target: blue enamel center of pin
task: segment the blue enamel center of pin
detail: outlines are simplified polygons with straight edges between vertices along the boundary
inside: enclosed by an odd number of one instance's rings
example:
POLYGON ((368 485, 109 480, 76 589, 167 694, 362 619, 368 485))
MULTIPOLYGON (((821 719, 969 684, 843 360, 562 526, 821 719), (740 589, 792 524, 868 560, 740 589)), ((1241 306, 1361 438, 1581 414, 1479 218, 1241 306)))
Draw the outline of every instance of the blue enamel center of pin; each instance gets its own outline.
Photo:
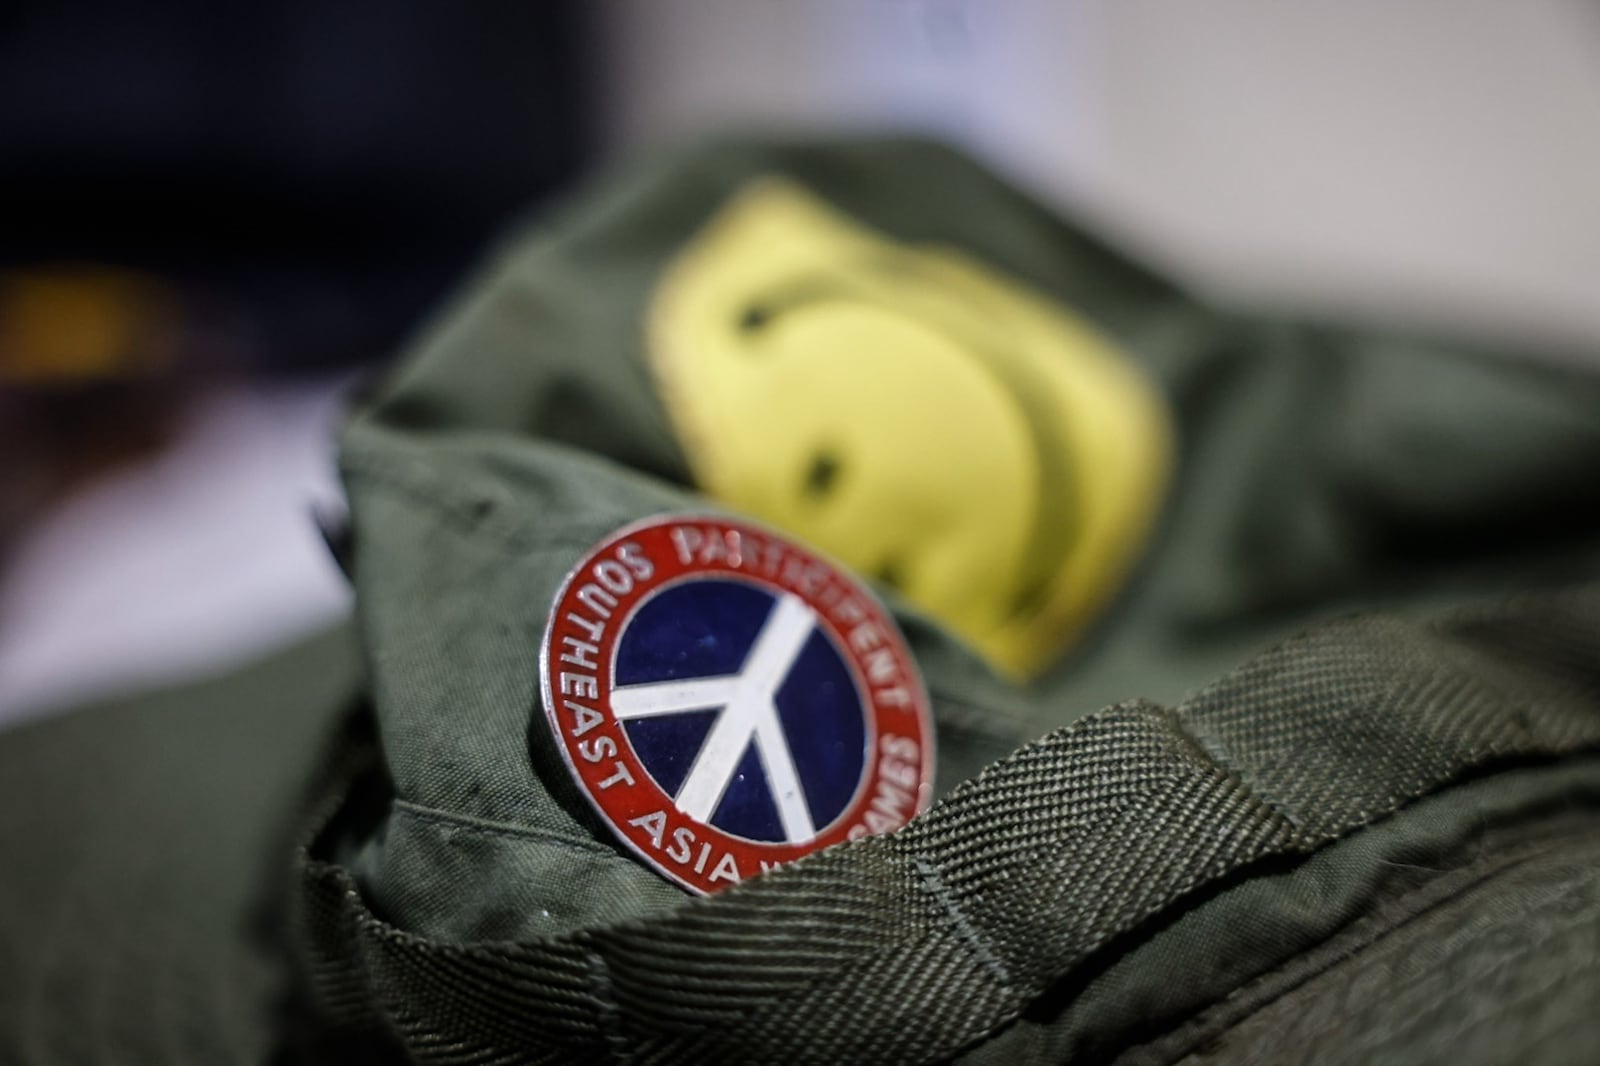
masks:
MULTIPOLYGON (((617 687, 738 675, 777 602, 775 595, 745 582, 716 578, 686 580, 661 590, 634 612, 617 644, 614 683, 617 687)), ((845 660, 821 626, 813 628, 778 685, 774 704, 814 828, 820 833, 845 811, 865 770, 867 737, 865 711, 845 660)), ((676 799, 722 707, 712 706, 623 721, 623 727, 640 761, 659 787, 676 799)), ((719 830, 753 841, 782 842, 787 839, 758 746, 748 743, 708 821, 719 830)))

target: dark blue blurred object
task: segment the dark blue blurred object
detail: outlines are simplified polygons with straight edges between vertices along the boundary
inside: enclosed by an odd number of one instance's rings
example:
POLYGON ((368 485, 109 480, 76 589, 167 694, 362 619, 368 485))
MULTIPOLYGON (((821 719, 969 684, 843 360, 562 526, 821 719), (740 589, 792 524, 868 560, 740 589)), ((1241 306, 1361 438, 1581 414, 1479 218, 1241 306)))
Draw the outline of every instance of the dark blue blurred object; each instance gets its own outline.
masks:
POLYGON ((106 263, 150 273, 172 284, 228 338, 217 346, 231 361, 276 368, 345 362, 381 354, 473 256, 500 220, 572 179, 588 144, 585 28, 573 2, 495 0, 354 0, 227 5, 178 0, 68 2, 0 3, 0 270, 66 262, 106 263))

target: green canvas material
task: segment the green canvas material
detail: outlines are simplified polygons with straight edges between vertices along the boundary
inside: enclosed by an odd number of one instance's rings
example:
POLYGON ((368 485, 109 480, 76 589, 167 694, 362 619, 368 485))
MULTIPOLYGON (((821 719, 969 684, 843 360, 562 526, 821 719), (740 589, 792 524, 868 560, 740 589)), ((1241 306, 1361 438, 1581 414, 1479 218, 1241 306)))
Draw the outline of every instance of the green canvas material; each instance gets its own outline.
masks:
MULTIPOLYGON (((0 880, 0 1048, 24 1061, 414 1058, 423 1061, 1002 1061, 1275 1057, 1273 1012, 1334 987, 1373 1016, 1374 1053, 1452 1055, 1450 1013, 1419 1036, 1350 975, 1443 913, 1436 940, 1462 974, 1503 963, 1471 916, 1488 909, 1513 929, 1589 930, 1596 879, 1560 854, 1591 854, 1600 789, 1600 386, 1594 375, 1504 353, 1228 312, 1181 291, 951 152, 917 142, 710 146, 631 171, 512 236, 411 347, 383 388, 350 419, 340 450, 352 514, 355 625, 233 679, 0 735, 0 843, 22 861, 0 880), (692 900, 621 850, 571 787, 539 707, 537 649, 554 590, 585 549, 619 526, 658 512, 706 512, 645 369, 642 314, 665 263, 747 182, 785 175, 864 223, 903 240, 948 244, 1030 285, 1090 320, 1157 380, 1178 423, 1178 470, 1153 543, 1115 604, 1051 672, 1028 687, 1003 683, 956 640, 885 592, 927 681, 939 736, 939 805, 900 832, 830 850, 712 899, 692 900), (1557 915, 1527 901, 1552 884, 1557 915), (190 976, 160 984, 163 958, 190 976)), ((1592 1048, 1597 1035, 1560 1010, 1510 1032, 1592 1048)), ((1373 972, 1436 1006, 1445 1000, 1422 976, 1373 962, 1373 972)), ((1580 952, 1550 963, 1575 988, 1600 988, 1580 952)), ((1313 1036, 1341 1048, 1333 1019, 1313 1036)))
POLYGON ((289 853, 341 715, 360 698, 360 648, 346 626, 220 679, 97 706, 0 733, 0 843, 0 1061, 9 1064, 262 1062, 280 1042, 291 983, 285 950, 289 853))

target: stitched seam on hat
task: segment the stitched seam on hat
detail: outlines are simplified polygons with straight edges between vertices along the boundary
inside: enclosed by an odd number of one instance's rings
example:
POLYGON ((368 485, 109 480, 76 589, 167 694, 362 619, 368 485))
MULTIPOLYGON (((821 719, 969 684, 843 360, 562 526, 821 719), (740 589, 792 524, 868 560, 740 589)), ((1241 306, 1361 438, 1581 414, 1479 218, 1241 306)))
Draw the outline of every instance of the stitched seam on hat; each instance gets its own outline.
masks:
POLYGON ((395 813, 413 820, 486 836, 531 840, 597 854, 621 858, 614 849, 598 842, 536 827, 490 821, 472 816, 461 815, 419 805, 411 801, 396 799, 393 804, 395 813))
POLYGON ((621 1030, 621 1013, 607 962, 599 952, 591 950, 584 953, 589 966, 602 1033, 613 1061, 626 1062, 632 1058, 627 1039, 621 1030))
POLYGON ((1166 709, 1165 714, 1175 733, 1191 745, 1205 763, 1228 778, 1250 803, 1290 831, 1289 838, 1283 842, 1286 850, 1302 852, 1322 845, 1374 820, 1370 817, 1364 818, 1357 827, 1348 827, 1336 834, 1307 832, 1302 820, 1291 810, 1261 794, 1256 784, 1213 737, 1198 730, 1190 715, 1178 710, 1166 709))
POLYGON ((1007 967, 986 942, 983 936, 963 911, 954 894, 945 883, 934 866, 922 858, 916 856, 912 862, 919 876, 919 884, 925 893, 932 897, 948 919, 959 940, 966 945, 973 955, 985 968, 1002 988, 1011 988, 1011 980, 1007 967))

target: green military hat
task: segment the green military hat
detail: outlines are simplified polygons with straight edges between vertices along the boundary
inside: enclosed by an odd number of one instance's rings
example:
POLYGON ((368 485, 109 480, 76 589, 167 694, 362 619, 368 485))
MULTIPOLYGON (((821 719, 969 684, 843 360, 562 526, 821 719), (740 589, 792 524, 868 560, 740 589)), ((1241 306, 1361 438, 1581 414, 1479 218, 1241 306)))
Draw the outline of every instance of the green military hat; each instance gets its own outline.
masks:
MULTIPOLYGON (((1593 373, 1497 352, 1224 311, 1158 277, 952 152, 917 142, 710 146, 634 170, 513 235, 421 335, 344 431, 339 458, 351 505, 352 622, 232 676, 26 726, 0 738, 0 1058, 22 1062, 1058 1061, 1593 1061, 1600 1046, 1600 590, 1600 382, 1593 373), (658 813, 759 840, 765 830, 709 801, 685 802, 710 735, 642 724, 683 676, 632 672, 630 634, 644 633, 683 663, 732 641, 764 557, 805 560, 773 599, 811 617, 864 705, 896 687, 928 715, 914 756, 889 711, 818 748, 838 701, 778 708, 803 791, 846 766, 838 804, 774 808, 792 857, 693 884, 658 813), (623 768, 682 802, 661 812, 613 806, 582 765, 601 734, 640 757, 623 768), (903 757, 911 804, 876 806, 862 783, 903 757), (690 600, 711 566, 723 599, 690 600), (565 632, 568 601, 595 613, 565 632), (561 672, 563 647, 595 670, 561 672), (679 745, 676 770, 650 755, 679 745)), ((752 777, 777 782, 777 760, 755 738, 752 777)))

